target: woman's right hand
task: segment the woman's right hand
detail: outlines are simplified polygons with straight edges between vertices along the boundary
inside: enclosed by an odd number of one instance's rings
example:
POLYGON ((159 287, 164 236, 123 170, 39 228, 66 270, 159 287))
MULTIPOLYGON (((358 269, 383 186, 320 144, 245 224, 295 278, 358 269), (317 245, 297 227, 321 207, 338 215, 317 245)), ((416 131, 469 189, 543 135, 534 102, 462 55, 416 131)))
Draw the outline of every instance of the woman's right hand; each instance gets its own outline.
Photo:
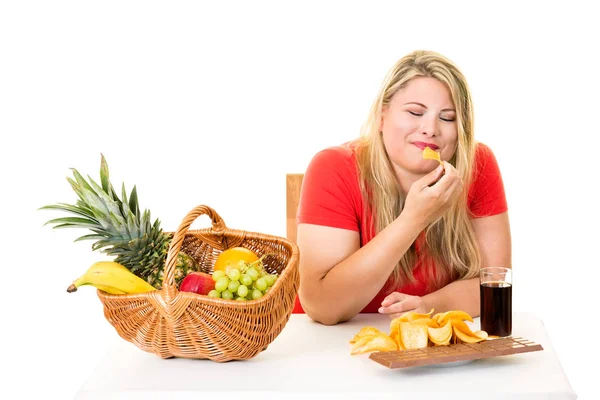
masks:
POLYGON ((407 213, 412 217, 427 225, 435 221, 445 213, 459 198, 463 188, 463 181, 454 167, 449 163, 444 161, 442 165, 420 179, 413 183, 407 196, 404 208, 403 213, 407 213))

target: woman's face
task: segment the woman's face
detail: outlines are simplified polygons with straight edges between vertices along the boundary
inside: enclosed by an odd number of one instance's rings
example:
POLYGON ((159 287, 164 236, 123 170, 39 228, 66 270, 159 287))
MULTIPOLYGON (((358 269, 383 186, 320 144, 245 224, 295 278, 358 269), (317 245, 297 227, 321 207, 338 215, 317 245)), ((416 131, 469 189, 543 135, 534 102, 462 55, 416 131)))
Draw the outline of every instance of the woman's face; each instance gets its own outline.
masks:
POLYGON ((423 175, 435 169, 439 163, 434 160, 423 160, 422 151, 427 146, 440 153, 442 160, 447 161, 453 156, 457 145, 457 135, 456 112, 450 93, 445 84, 435 78, 427 77, 417 77, 412 79, 394 95, 388 107, 383 110, 381 124, 381 129, 385 147, 396 171, 413 175, 423 175))

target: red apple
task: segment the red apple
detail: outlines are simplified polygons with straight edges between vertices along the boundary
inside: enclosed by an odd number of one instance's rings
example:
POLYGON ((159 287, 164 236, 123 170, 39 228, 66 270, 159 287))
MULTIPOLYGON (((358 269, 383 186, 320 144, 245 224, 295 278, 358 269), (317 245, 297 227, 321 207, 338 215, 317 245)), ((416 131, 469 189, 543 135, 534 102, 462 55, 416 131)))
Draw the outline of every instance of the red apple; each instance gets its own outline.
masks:
POLYGON ((180 286, 180 291, 185 292, 191 292, 203 295, 207 295, 211 290, 215 289, 215 283, 211 275, 206 273, 200 272, 191 272, 184 278, 180 286))

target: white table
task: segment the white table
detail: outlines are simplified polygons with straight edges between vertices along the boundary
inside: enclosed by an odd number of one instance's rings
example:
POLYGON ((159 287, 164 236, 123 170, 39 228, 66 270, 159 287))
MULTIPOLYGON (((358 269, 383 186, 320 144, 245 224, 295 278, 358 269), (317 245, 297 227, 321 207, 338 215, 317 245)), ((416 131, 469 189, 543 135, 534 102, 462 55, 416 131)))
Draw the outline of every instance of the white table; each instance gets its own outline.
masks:
MULTIPOLYGON (((283 331, 267 349, 251 360, 218 363, 207 360, 171 359, 164 360, 153 354, 144 352, 130 343, 119 338, 88 380, 77 394, 76 399, 191 399, 198 400, 219 398, 240 400, 306 398, 322 394, 328 399, 401 399, 408 398, 445 400, 449 398, 472 399, 577 399, 557 358, 541 321, 535 315, 515 313, 513 317, 513 336, 520 336, 542 345, 545 350, 534 352, 476 360, 468 364, 450 367, 423 366, 411 368, 389 369, 369 359, 369 353, 351 356, 349 340, 364 326, 371 325, 389 334, 389 317, 376 314, 361 314, 348 323, 332 326, 324 326, 314 322, 302 314, 293 314, 283 331)), ((477 329, 480 322, 476 319, 472 327, 477 329)))

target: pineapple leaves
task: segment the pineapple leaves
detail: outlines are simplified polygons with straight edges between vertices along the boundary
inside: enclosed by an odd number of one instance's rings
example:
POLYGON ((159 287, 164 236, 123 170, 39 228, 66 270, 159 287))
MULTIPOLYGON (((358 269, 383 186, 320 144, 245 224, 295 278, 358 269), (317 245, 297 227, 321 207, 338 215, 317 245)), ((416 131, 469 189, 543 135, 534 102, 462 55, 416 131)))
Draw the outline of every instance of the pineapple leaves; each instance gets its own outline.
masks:
POLYGON ((102 189, 92 178, 88 176, 89 181, 92 186, 92 190, 93 194, 97 196, 108 211, 116 214, 120 214, 120 210, 118 205, 116 201, 114 200, 105 192, 102 189))
POLYGON ((76 175, 77 183, 76 183, 69 179, 75 192, 77 193, 83 202, 87 204, 90 209, 100 210, 102 214, 107 214, 109 211, 106 205, 101 200, 91 187, 84 180, 78 173, 76 175))
POLYGON ((43 225, 52 224, 60 224, 76 226, 87 227, 96 227, 97 223, 92 220, 84 218, 70 217, 65 217, 61 218, 58 218, 50 220, 43 225))
POLYGON ((41 210, 45 209, 46 210, 55 210, 66 211, 66 212, 82 216, 87 217, 96 221, 96 219, 91 210, 84 208, 79 205, 75 206, 63 203, 59 203, 55 205, 49 205, 38 208, 41 210))
MULTIPOLYGON (((93 248, 98 245, 97 244, 101 242, 101 241, 106 242, 105 237, 101 235, 93 234, 89 234, 91 235, 85 235, 78 238, 74 241, 77 242, 87 240, 98 240, 98 242, 93 245, 92 248, 93 248)), ((101 247, 103 246, 98 246, 101 247)))
POLYGON ((163 267, 172 238, 170 234, 163 233, 158 219, 151 221, 150 210, 140 210, 137 189, 134 185, 128 197, 125 184, 120 185, 121 200, 111 183, 108 164, 102 153, 100 169, 100 181, 94 181, 89 175, 84 178, 77 169, 71 167, 73 177, 66 177, 77 197, 73 204, 59 203, 44 206, 39 209, 61 211, 71 215, 49 220, 46 224, 53 224, 55 228, 84 228, 90 231, 75 240, 77 241, 93 240, 92 249, 101 251, 106 254, 116 256, 115 261, 121 263, 132 271, 139 271, 139 276, 151 278, 160 284, 159 273, 163 267))
POLYGON ((135 184, 134 186, 131 193, 129 203, 129 207, 132 211, 135 216, 139 216, 140 215, 140 211, 138 203, 137 190, 135 184))
POLYGON ((110 183, 109 178, 109 172, 108 165, 105 158, 103 154, 101 154, 101 162, 100 175, 102 188, 104 192, 109 193, 109 187, 110 183))
POLYGON ((140 230, 135 217, 131 211, 132 210, 128 210, 127 219, 127 225, 130 233, 130 237, 139 237, 140 234, 140 230))
POLYGON ((109 215, 111 223, 116 230, 123 239, 126 239, 130 237, 129 235, 129 231, 126 224, 124 219, 119 215, 116 215, 112 212, 110 212, 109 215))

